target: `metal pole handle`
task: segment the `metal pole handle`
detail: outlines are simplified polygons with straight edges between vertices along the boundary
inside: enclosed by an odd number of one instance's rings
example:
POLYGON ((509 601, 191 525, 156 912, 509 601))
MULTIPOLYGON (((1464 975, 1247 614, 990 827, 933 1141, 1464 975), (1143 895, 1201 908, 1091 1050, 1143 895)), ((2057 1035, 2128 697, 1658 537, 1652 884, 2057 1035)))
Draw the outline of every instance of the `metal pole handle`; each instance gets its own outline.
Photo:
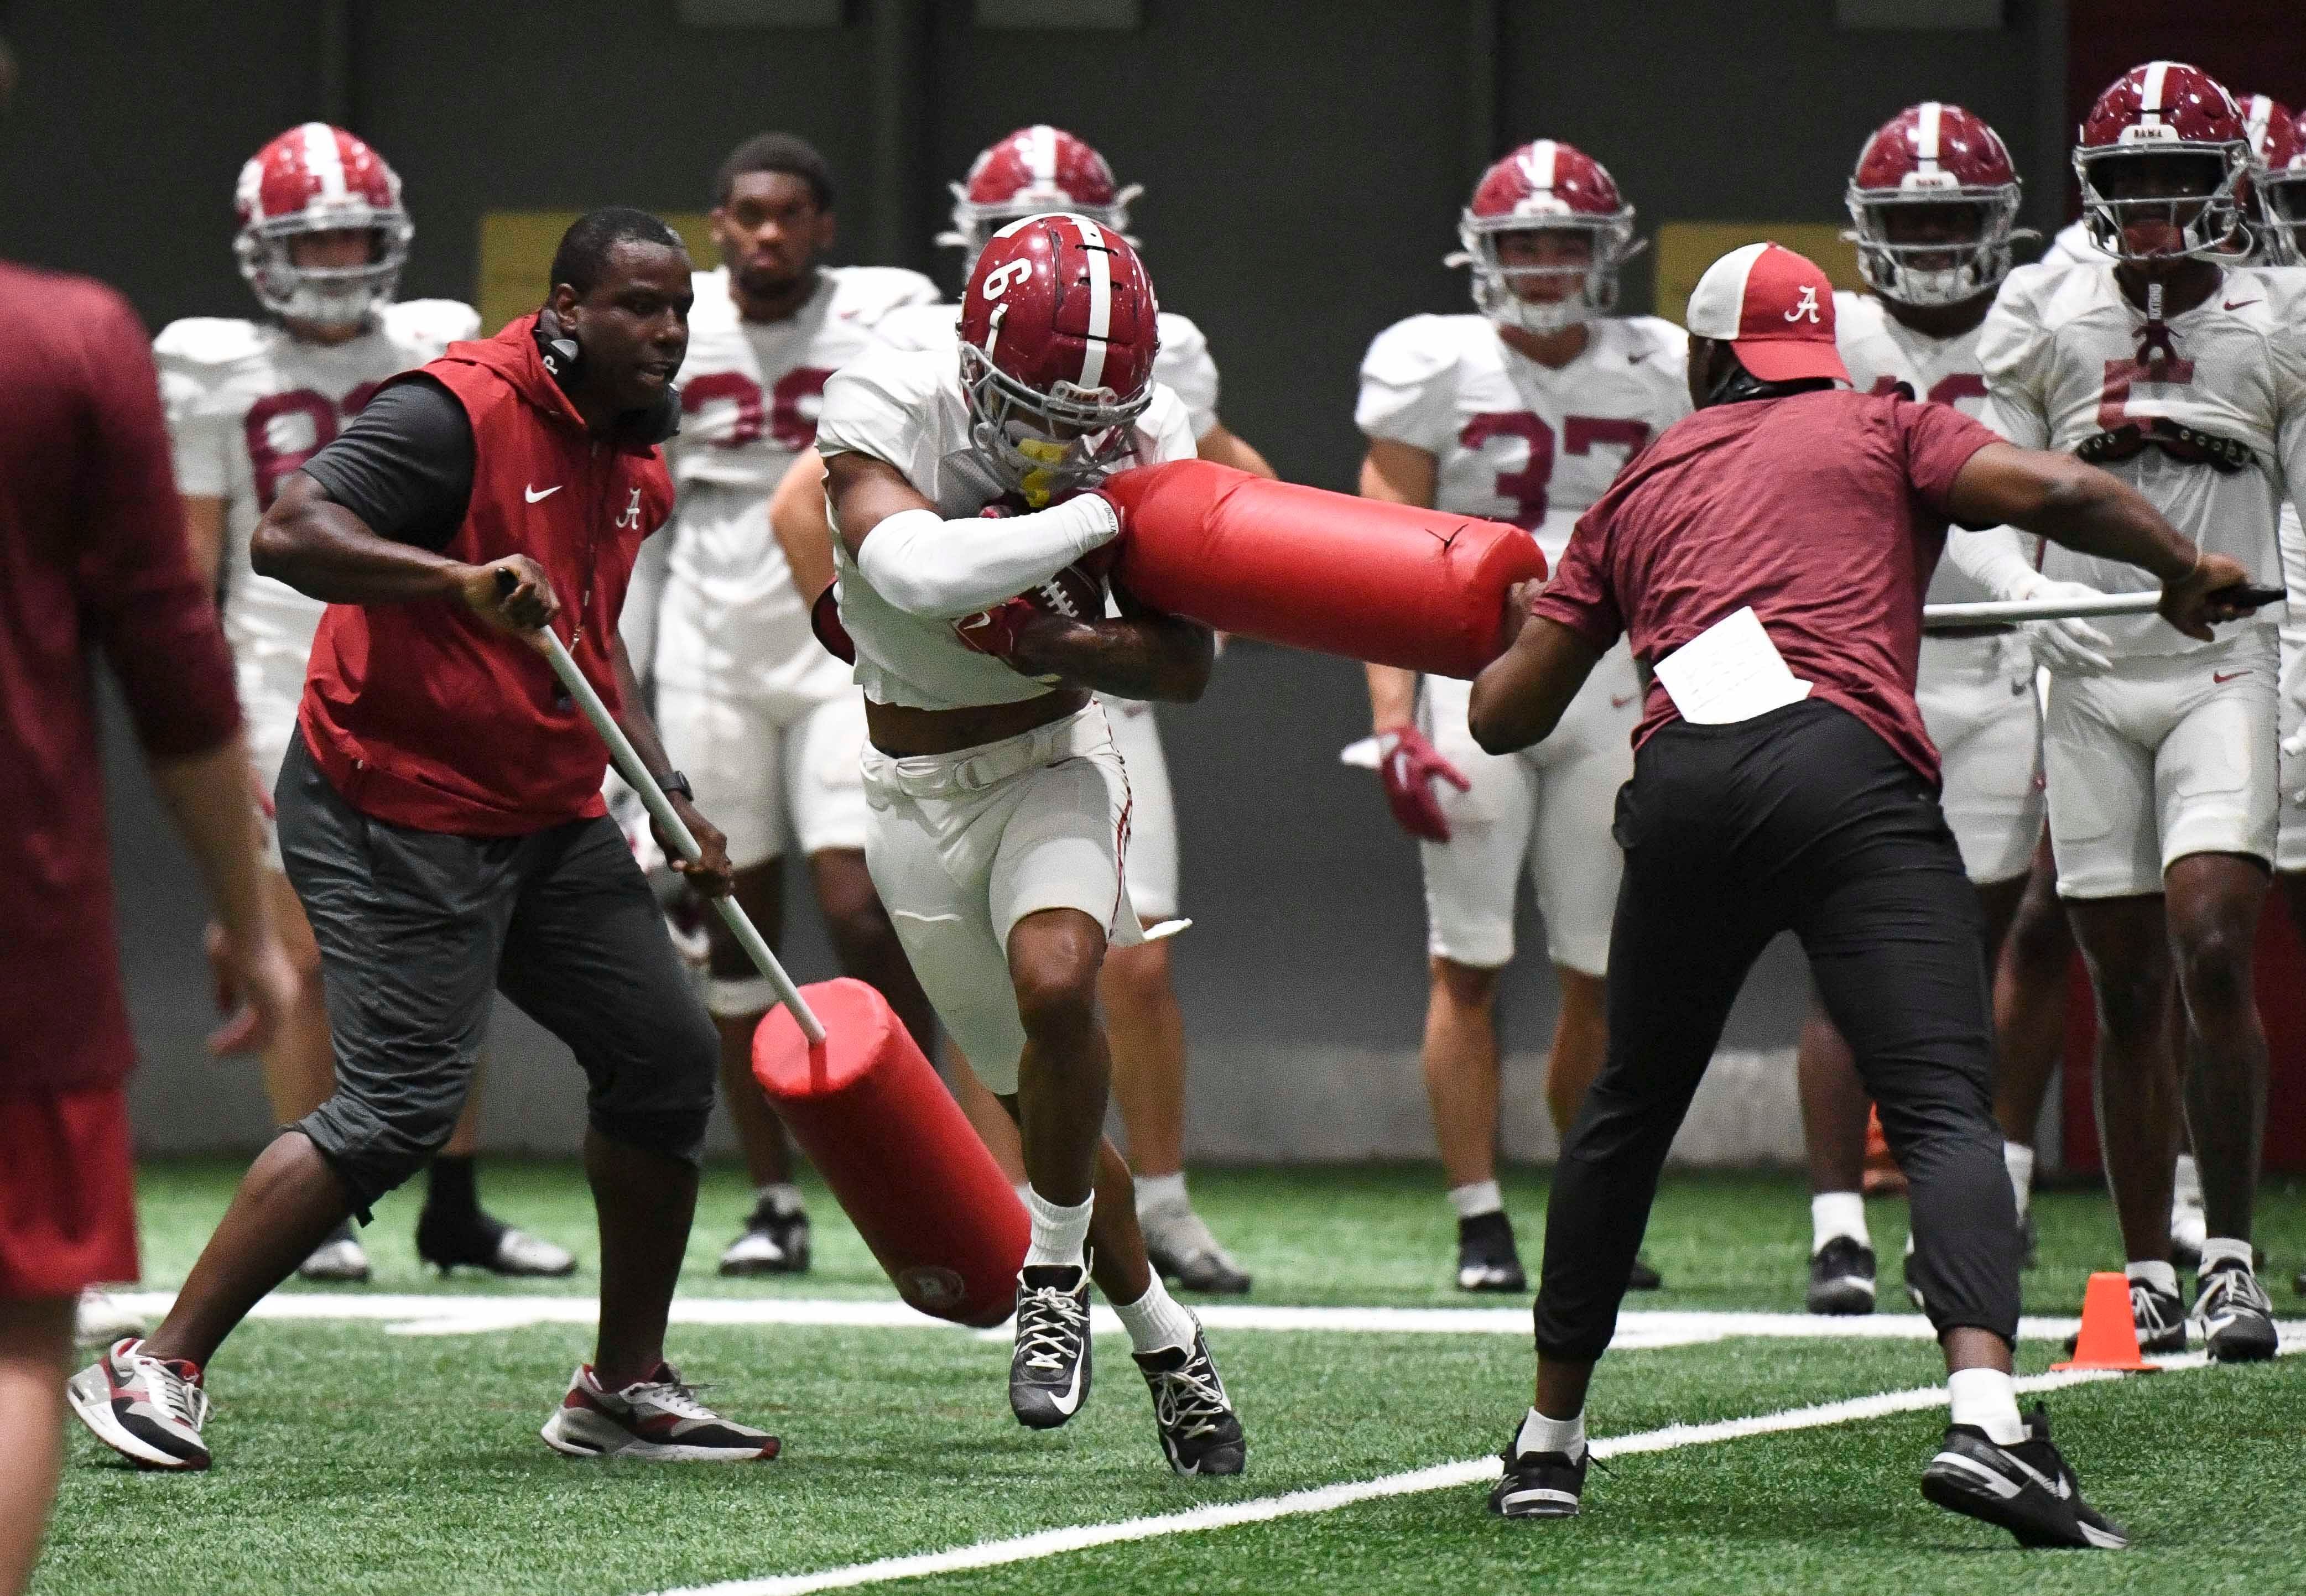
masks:
POLYGON ((2041 619, 2081 619, 2154 613, 2162 597, 2157 590, 2062 599, 1987 602, 1926 605, 1923 613, 1924 629, 1995 624, 2015 624, 2041 619))
MULTIPOLYGON (((701 858, 701 849, 558 636, 548 627, 537 633, 553 670, 608 747, 619 772, 640 797, 651 815, 690 863, 701 858)), ((811 1045, 824 1043, 827 1033, 734 895, 713 898, 712 902, 756 969, 768 979, 811 1045)))

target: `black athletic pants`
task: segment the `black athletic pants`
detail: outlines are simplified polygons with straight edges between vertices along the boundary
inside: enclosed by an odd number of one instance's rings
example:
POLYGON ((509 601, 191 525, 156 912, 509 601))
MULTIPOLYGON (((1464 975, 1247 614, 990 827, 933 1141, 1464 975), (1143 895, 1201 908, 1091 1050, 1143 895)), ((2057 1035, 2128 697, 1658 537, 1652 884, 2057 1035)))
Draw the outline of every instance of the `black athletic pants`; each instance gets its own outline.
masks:
POLYGON ((1627 860, 1610 949, 1608 1057, 1566 1139, 1551 1191, 1534 1331, 1540 1353, 1567 1361, 1596 1360, 1609 1344, 1665 1157, 1749 968, 1776 933, 1791 929, 1804 944, 1825 1007, 1848 1041, 1909 1185, 1917 1252, 1909 1270, 1937 1329, 1977 1326, 2014 1340, 2019 1313, 2020 1237, 1991 1102, 1990 988, 1979 910, 1934 791, 1876 733, 1842 709, 1815 698, 1733 726, 1667 725, 1651 737, 1618 798, 1615 832, 1627 860))

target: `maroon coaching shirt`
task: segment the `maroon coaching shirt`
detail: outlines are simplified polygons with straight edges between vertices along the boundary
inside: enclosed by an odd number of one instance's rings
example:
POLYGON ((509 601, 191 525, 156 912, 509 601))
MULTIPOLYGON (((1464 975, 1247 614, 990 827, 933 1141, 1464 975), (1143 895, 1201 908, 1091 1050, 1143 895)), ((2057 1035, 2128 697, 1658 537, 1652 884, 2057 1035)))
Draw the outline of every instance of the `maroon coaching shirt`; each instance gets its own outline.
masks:
MULTIPOLYGON (((1711 405, 1677 422, 1636 459, 1580 520, 1554 576, 1530 612, 1571 627, 1599 650, 1627 634, 1635 655, 1652 663, 1748 604, 1795 677, 1814 683, 1812 696, 1841 705, 1869 727, 1934 785, 1940 763, 1914 699, 1922 600, 1951 519, 1946 495, 1964 464, 1998 435, 1950 406, 1836 389, 1711 405)), ((1636 747, 1678 714, 1662 684, 1651 682, 1636 747)))
POLYGON ((113 1084, 129 1073, 134 1054, 117 964, 90 644, 100 646, 117 677, 141 744, 154 759, 179 759, 216 750, 240 724, 230 660, 208 591, 190 562, 146 329, 127 303, 102 285, 0 262, 0 1094, 70 1090, 113 1084))

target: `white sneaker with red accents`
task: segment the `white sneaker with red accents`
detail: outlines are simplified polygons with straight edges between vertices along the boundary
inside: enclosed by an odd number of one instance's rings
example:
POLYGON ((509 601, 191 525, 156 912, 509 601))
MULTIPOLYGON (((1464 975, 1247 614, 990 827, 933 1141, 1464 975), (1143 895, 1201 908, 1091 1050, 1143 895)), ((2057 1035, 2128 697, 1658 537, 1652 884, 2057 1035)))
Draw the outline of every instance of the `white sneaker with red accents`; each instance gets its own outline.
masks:
POLYGON ((198 1368, 191 1363, 144 1355, 140 1340, 124 1337, 67 1383, 67 1399, 73 1412, 98 1438, 143 1468, 194 1472, 209 1468, 210 1455, 201 1433, 211 1405, 198 1368))
POLYGON ((561 1405, 540 1432, 545 1443, 566 1455, 586 1458, 616 1456, 651 1461, 744 1462, 773 1460, 781 1450, 780 1438, 724 1419, 696 1400, 696 1387, 685 1384, 671 1365, 661 1363, 652 1378, 611 1392, 602 1387, 589 1364, 577 1367, 561 1405))

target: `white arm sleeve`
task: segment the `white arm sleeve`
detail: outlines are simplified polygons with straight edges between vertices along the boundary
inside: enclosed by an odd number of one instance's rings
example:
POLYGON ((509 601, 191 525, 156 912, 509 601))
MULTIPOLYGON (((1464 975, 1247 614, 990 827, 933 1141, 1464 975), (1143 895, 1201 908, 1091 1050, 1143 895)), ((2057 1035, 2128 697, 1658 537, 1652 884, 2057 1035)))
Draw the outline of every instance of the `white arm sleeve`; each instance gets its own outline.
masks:
POLYGON ((1986 589, 1998 601, 2008 602, 2024 597, 2038 575, 2021 546, 2017 532, 2007 525, 1973 532, 1956 527, 1950 534, 1944 556, 1963 574, 1986 589))
POLYGON ((954 619, 987 608, 1030 589, 1120 533, 1119 519, 1109 500, 1089 492, 1052 508, 1018 516, 945 521, 926 508, 901 511, 876 523, 861 542, 856 563, 859 571, 880 596, 900 610, 928 619, 954 619))

